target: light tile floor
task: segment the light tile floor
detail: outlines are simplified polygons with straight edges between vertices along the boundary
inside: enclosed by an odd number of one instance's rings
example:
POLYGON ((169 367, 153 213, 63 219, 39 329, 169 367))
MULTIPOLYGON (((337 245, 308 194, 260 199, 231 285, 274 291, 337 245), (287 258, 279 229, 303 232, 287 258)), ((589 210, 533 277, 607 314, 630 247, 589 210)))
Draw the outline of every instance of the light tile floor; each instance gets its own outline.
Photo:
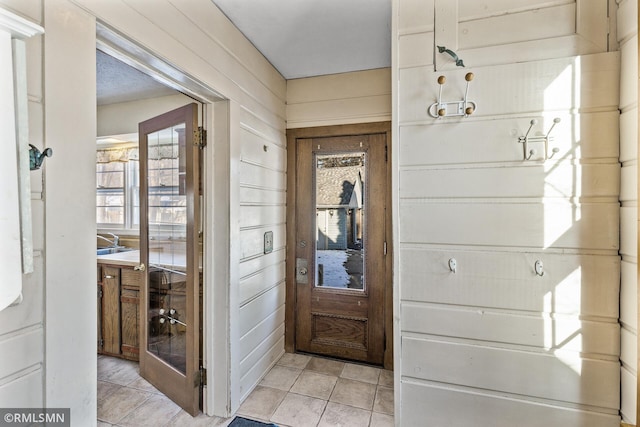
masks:
MULTIPOLYGON (((393 372, 373 367, 304 355, 286 353, 274 366, 238 409, 238 415, 257 420, 274 423, 282 427, 328 427, 332 426, 355 427, 385 427, 394 425, 393 382, 393 372)), ((226 426, 233 418, 208 417, 202 414, 193 418, 138 375, 138 363, 105 356, 98 356, 98 426, 136 426, 181 426, 226 426)))

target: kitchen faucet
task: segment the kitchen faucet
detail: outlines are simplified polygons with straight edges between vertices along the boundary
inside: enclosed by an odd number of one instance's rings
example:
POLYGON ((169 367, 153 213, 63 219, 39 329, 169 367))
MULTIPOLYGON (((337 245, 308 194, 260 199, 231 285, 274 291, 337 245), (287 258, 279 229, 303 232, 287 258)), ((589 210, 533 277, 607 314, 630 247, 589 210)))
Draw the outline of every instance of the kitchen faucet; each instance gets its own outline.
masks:
POLYGON ((119 245, 119 236, 116 235, 112 233, 105 233, 113 237, 113 241, 112 241, 105 237, 100 235, 97 235, 97 238, 103 240, 107 242, 113 247, 118 247, 119 245))

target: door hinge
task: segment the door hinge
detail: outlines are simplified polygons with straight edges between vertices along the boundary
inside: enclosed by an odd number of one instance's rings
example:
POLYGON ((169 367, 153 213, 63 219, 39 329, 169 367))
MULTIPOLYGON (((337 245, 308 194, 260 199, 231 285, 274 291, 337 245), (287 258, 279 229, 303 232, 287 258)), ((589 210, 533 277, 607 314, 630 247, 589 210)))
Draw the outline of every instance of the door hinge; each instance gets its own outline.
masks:
POLYGON ((193 132, 193 144, 197 147, 202 148, 206 147, 207 141, 206 143, 207 137, 207 130, 200 126, 193 132))
POLYGON ((99 299, 103 298, 103 291, 101 287, 98 290, 98 298, 101 298, 99 299))
POLYGON ((385 240, 383 247, 383 253, 386 257, 387 253, 387 243, 385 240))
POLYGON ((200 387, 203 387, 207 385, 207 371, 204 367, 200 366, 199 371, 197 375, 197 382, 200 384, 196 384, 200 387))
POLYGON ((99 347, 102 348, 104 347, 104 339, 100 339, 98 343, 99 347))
POLYGON ((385 145, 385 162, 388 162, 388 147, 389 146, 385 145))

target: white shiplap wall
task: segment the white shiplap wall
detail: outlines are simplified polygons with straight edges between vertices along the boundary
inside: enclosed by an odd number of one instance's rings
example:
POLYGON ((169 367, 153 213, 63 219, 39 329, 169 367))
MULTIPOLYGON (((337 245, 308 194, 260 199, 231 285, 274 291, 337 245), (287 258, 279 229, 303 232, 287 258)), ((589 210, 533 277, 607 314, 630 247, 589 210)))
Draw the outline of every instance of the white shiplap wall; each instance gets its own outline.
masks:
POLYGON ((621 172, 621 208, 620 253, 622 258, 621 267, 620 318, 621 328, 621 410, 623 421, 636 424, 637 378, 637 247, 638 174, 637 155, 638 133, 638 18, 637 0, 624 0, 619 3, 617 33, 621 59, 620 106, 620 161, 622 165, 621 172))
MULTIPOLYGON (((31 172, 31 204, 32 212, 34 260, 34 272, 23 276, 23 303, 0 312, 0 399, 3 407, 42 407, 44 403, 44 391, 42 386, 44 379, 44 332, 43 319, 44 283, 44 211, 42 170, 31 172)), ((30 142, 38 147, 43 147, 43 97, 41 80, 42 62, 42 35, 26 40, 27 52, 27 85, 29 109, 29 132, 30 142)), ((42 6, 41 1, 0 0, 0 6, 20 15, 37 24, 42 26, 42 6)))
MULTIPOLYGON (((211 390, 216 392, 210 411, 222 416, 233 413, 250 390, 284 350, 283 339, 284 270, 281 266, 284 241, 285 111, 286 81, 209 0, 159 0, 150 7, 148 1, 130 0, 104 2, 88 0, 58 0, 46 4, 55 40, 45 45, 34 44, 29 55, 38 60, 32 70, 33 92, 31 103, 35 145, 43 146, 43 109, 41 102, 44 79, 40 62, 43 54, 51 60, 49 88, 52 95, 62 86, 73 87, 64 75, 57 74, 56 52, 64 59, 70 52, 84 64, 95 64, 95 39, 84 37, 66 45, 58 43, 82 30, 94 34, 97 20, 150 51, 229 100, 215 109, 221 127, 213 130, 216 143, 206 151, 211 158, 217 153, 215 164, 215 194, 208 194, 208 207, 218 213, 212 216, 227 224, 226 236, 217 235, 216 242, 229 243, 220 252, 230 261, 216 270, 216 286, 215 305, 231 317, 207 325, 209 335, 214 329, 222 333, 208 339, 218 344, 209 366, 216 377, 211 390), (274 230, 275 250, 271 255, 263 255, 263 231, 274 230), (65 27, 64 16, 70 17, 69 27, 65 27)), ((69 348, 50 342, 53 358, 44 356, 40 339, 40 347, 31 347, 15 352, 12 360, 29 366, 16 365, 14 372, 27 367, 18 374, 1 377, 2 395, 13 396, 16 400, 0 399, 3 403, 16 401, 16 406, 40 406, 45 394, 43 378, 65 382, 74 393, 84 390, 76 385, 78 379, 95 377, 95 373, 81 364, 75 367, 72 358, 66 363, 57 356, 69 348), (43 361, 47 369, 44 375, 41 368, 43 361), (18 396, 31 396, 29 401, 18 396)), ((41 253, 32 284, 25 284, 25 297, 32 296, 29 303, 22 306, 23 314, 3 323, 1 335, 8 339, 23 335, 26 340, 41 331, 43 309, 53 316, 60 306, 43 307, 43 290, 47 281, 57 285, 56 277, 44 277, 41 253)), ((47 112, 57 145, 58 165, 70 164, 75 143, 86 145, 91 138, 66 140, 56 135, 65 129, 76 129, 78 122, 88 126, 95 122, 95 108, 80 108, 68 114, 59 104, 65 102, 65 97, 54 97, 47 112)), ((56 189, 69 178, 89 185, 95 178, 88 162, 74 175, 65 175, 52 166, 47 188, 56 189)), ((43 186, 33 182, 36 248, 43 248, 43 209, 40 192, 43 186)), ((91 266, 96 254, 87 251, 86 256, 78 255, 51 266, 65 276, 73 273, 75 265, 91 266)), ((38 22, 42 20, 42 1, 1 0, 38 22)), ((60 328, 67 317, 52 318, 50 335, 72 338, 90 326, 91 322, 60 328)), ((76 421, 89 423, 95 419, 95 399, 79 399, 69 396, 73 415, 78 408, 84 412, 76 421)), ((86 281, 65 281, 61 286, 77 299, 88 289, 86 281)), ((95 305, 74 303, 73 315, 80 319, 95 318, 95 305)), ((55 237, 55 217, 66 213, 54 202, 46 212, 51 221, 48 233, 55 237)), ((85 212, 94 209, 94 199, 74 200, 72 204, 85 212)), ((77 355, 89 363, 96 351, 86 352, 84 345, 77 355)), ((93 99, 94 92, 86 89, 86 98, 75 92, 74 102, 93 99)), ((83 83, 96 76, 86 73, 83 83)), ((89 226, 85 234, 95 241, 89 226)), ((42 175, 35 173, 31 176, 37 181, 42 175)), ((76 235, 72 233, 65 237, 67 242, 76 235)), ((84 343, 88 336, 77 337, 84 343)))
POLYGON ((400 425, 563 426, 619 426, 620 393, 619 258, 620 186, 619 141, 619 53, 606 51, 615 45, 608 34, 607 1, 492 1, 397 0, 394 9, 398 87, 396 102, 399 140, 395 145, 398 162, 398 214, 400 341, 398 400, 400 425), (426 109, 438 96, 437 76, 444 75, 443 100, 461 100, 465 89, 464 74, 470 71, 475 74, 468 97, 478 105, 472 117, 432 119, 426 109), (517 138, 527 132, 531 118, 539 120, 531 135, 547 132, 556 116, 562 120, 553 130, 551 146, 561 150, 551 159, 542 161, 543 143, 529 146, 538 152, 527 162, 517 138), (455 50, 467 66, 457 69, 449 56, 433 52, 437 44, 455 50), (545 276, 537 276, 533 266, 537 260, 543 261, 545 276), (449 271, 448 259, 457 259, 457 273, 449 271))

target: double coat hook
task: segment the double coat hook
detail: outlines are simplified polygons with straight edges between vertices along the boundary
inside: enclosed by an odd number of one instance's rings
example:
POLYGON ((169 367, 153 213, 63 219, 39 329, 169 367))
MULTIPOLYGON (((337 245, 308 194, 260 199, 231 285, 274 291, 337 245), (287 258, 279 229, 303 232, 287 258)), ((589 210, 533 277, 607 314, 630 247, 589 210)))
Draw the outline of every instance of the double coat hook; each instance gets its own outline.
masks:
POLYGON ((536 149, 529 149, 529 144, 543 142, 544 144, 544 160, 550 159, 559 152, 559 148, 555 147, 551 150, 551 155, 549 155, 549 143, 551 131, 552 131, 556 124, 560 123, 561 119, 559 118, 554 118, 553 123, 546 135, 540 136, 529 136, 532 129, 538 122, 535 118, 530 121, 530 125, 525 135, 518 138, 518 142, 523 144, 523 156, 524 160, 530 160, 536 153, 536 149))
POLYGON ((470 116, 476 109, 476 103, 468 100, 469 86, 474 77, 473 73, 470 72, 465 75, 466 87, 464 97, 464 99, 459 101, 442 101, 442 95, 443 87, 446 82, 446 77, 442 75, 438 77, 439 91, 438 100, 427 109, 430 116, 439 119, 448 116, 470 116))

